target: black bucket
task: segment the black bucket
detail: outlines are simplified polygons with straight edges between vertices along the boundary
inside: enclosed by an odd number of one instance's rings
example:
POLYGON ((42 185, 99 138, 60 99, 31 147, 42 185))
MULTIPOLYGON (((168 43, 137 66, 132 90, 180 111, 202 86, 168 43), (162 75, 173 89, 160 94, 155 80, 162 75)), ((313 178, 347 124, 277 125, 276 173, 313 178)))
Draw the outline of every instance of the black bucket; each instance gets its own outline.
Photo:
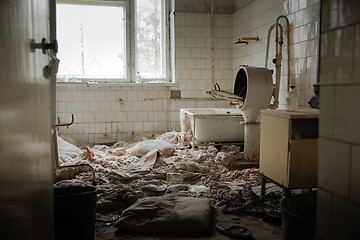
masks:
POLYGON ((94 239, 95 227, 96 203, 96 188, 91 186, 84 187, 56 188, 54 190, 55 232, 55 239, 59 240, 78 239, 94 239))
POLYGON ((293 195, 286 197, 281 201, 280 206, 282 220, 283 234, 283 240, 310 240, 315 239, 316 233, 316 193, 308 194, 293 195))

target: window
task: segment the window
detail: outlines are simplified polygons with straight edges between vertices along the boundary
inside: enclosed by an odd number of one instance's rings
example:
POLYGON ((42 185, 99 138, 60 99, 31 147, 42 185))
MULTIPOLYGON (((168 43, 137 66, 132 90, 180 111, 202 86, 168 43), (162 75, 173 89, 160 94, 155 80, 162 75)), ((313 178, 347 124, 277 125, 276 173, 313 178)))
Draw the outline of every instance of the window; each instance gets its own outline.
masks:
POLYGON ((137 72, 146 77, 159 78, 163 78, 166 76, 165 69, 166 69, 165 62, 165 51, 164 46, 166 46, 165 39, 165 28, 165 19, 161 13, 164 12, 164 5, 162 0, 136 0, 136 34, 137 72))
POLYGON ((108 1, 102 0, 84 1, 80 0, 74 1, 58 0, 57 5, 57 38, 59 42, 59 51, 57 56, 60 60, 58 79, 69 80, 93 79, 97 81, 119 81, 128 82, 135 81, 135 74, 140 73, 142 81, 168 81, 168 37, 166 0, 138 0, 108 1))

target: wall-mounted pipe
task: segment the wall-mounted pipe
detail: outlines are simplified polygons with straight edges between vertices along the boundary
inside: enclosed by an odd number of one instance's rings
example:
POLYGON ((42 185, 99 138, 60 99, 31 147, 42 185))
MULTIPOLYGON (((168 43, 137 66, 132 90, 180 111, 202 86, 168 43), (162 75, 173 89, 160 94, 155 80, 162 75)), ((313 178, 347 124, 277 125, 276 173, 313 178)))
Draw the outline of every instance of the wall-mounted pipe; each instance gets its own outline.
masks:
MULTIPOLYGON (((266 52, 265 63, 265 68, 267 68, 268 60, 269 51, 270 41, 271 33, 273 29, 274 27, 275 29, 276 23, 272 24, 274 25, 271 25, 268 31, 267 42, 266 52)), ((283 33, 283 28, 281 24, 278 25, 278 26, 280 29, 280 35, 284 34, 283 33)))
POLYGON ((322 28, 321 30, 322 14, 322 1, 320 0, 319 3, 319 8, 318 12, 319 16, 318 32, 319 33, 318 38, 318 43, 317 62, 316 78, 316 82, 317 83, 313 84, 314 90, 315 95, 308 101, 309 106, 314 109, 319 109, 320 107, 319 103, 320 85, 320 70, 321 64, 320 66, 321 46, 321 36, 322 28))
POLYGON ((265 68, 267 68, 269 49, 269 42, 273 28, 277 29, 276 30, 275 38, 276 52, 275 59, 272 61, 275 63, 276 73, 276 78, 274 98, 274 103, 272 107, 277 108, 279 103, 278 98, 279 100, 279 93, 281 73, 282 50, 283 40, 283 28, 279 21, 282 17, 286 20, 287 26, 287 49, 288 61, 287 65, 288 69, 287 90, 288 92, 290 89, 290 41, 289 37, 290 29, 289 21, 287 17, 283 15, 282 15, 277 18, 276 23, 272 25, 269 29, 268 33, 266 53, 265 62, 265 68))
POLYGON ((215 58, 214 49, 214 22, 215 24, 214 15, 214 1, 216 0, 211 0, 211 86, 214 86, 215 84, 215 71, 214 56, 215 58))
MULTIPOLYGON (((279 21, 282 17, 283 18, 286 20, 287 28, 287 45, 288 67, 288 76, 287 87, 287 91, 291 90, 290 89, 290 26, 288 18, 284 15, 281 15, 277 18, 276 23, 276 31, 278 31, 278 30, 277 26, 279 25, 279 21)), ((280 44, 280 47, 283 43, 283 39, 282 36, 281 36, 279 44, 280 44)), ((277 32, 276 34, 276 38, 278 42, 279 41, 277 32)), ((280 54, 282 54, 281 51, 280 49, 280 54)), ((281 66, 281 61, 280 64, 281 66)))
MULTIPOLYGON (((279 41, 275 40, 276 44, 276 55, 274 60, 272 61, 274 62, 276 67, 275 78, 276 79, 274 87, 274 100, 273 107, 276 108, 278 107, 279 101, 278 102, 279 96, 279 89, 281 73, 281 65, 282 64, 278 65, 275 64, 281 62, 281 59, 279 58, 278 49, 278 42, 279 41)), ((265 68, 267 68, 268 64, 268 57, 269 53, 270 39, 272 30, 276 27, 278 29, 279 29, 276 33, 277 36, 279 33, 278 31, 280 30, 280 35, 282 39, 283 37, 283 28, 281 24, 279 24, 273 23, 275 24, 271 25, 268 31, 267 44, 265 62, 265 68)), ((280 46, 280 51, 282 47, 283 46, 280 46)))

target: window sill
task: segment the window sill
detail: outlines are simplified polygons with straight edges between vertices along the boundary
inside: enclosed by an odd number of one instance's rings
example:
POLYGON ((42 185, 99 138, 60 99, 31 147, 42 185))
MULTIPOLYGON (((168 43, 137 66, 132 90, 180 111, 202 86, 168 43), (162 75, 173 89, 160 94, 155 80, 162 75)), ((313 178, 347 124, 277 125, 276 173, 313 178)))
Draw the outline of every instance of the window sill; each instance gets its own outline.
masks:
POLYGON ((178 86, 180 84, 176 83, 169 82, 149 83, 127 83, 123 82, 119 83, 120 82, 95 83, 85 83, 78 81, 80 82, 65 82, 57 81, 56 85, 63 86, 107 86, 107 87, 112 86, 116 86, 131 87, 135 86, 136 87, 146 86, 163 87, 169 86, 170 87, 178 86))

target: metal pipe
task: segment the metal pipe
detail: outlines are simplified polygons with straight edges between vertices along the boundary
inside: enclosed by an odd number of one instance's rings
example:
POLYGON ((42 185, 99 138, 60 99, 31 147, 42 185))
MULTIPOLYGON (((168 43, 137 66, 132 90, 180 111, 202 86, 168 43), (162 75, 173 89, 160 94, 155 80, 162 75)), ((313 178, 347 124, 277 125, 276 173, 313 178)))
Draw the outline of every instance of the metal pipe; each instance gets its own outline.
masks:
POLYGON ((317 62, 316 80, 316 84, 319 85, 320 83, 320 65, 321 47, 321 41, 322 33, 321 35, 322 29, 322 10, 322 0, 320 0, 319 3, 319 8, 318 12, 319 16, 318 32, 318 49, 317 55, 318 53, 317 62))
POLYGON ((74 114, 71 115, 72 119, 70 123, 60 124, 60 121, 59 124, 55 125, 52 126, 55 127, 61 127, 65 126, 68 127, 74 123, 74 114))
MULTIPOLYGON (((271 32, 276 25, 275 23, 272 25, 271 25, 268 31, 267 44, 266 52, 265 63, 265 68, 267 68, 268 58, 269 52, 269 48, 270 42, 271 32)), ((283 31, 283 29, 281 24, 279 24, 280 32, 281 34, 283 31)))
POLYGON ((56 166, 52 169, 56 170, 66 168, 73 168, 84 167, 88 167, 91 169, 93 178, 93 185, 96 185, 96 180, 95 171, 93 167, 89 164, 78 164, 72 165, 60 166, 59 160, 58 149, 57 132, 57 128, 60 127, 66 126, 67 127, 73 124, 74 122, 74 114, 72 114, 72 119, 70 123, 60 124, 60 123, 56 125, 52 125, 54 138, 55 148, 55 154, 56 166))
POLYGON ((211 82, 212 80, 211 85, 214 86, 215 82, 215 77, 214 60, 214 0, 211 0, 211 82))
POLYGON ((193 97, 195 98, 180 98, 176 99, 162 98, 147 98, 143 100, 146 101, 159 101, 163 100, 176 101, 212 101, 210 100, 217 101, 224 101, 222 100, 211 98, 199 98, 193 97))
POLYGON ((60 124, 60 120, 59 119, 59 124, 55 125, 52 125, 54 141, 55 160, 56 167, 59 167, 60 164, 59 163, 58 149, 57 132, 57 128, 60 127, 65 126, 67 127, 73 124, 74 122, 74 114, 72 114, 72 119, 70 123, 62 124, 60 124))
POLYGON ((277 108, 279 103, 278 98, 279 100, 279 93, 281 73, 281 67, 282 55, 283 35, 283 28, 279 21, 282 17, 286 20, 287 28, 287 57, 288 55, 287 64, 287 70, 288 74, 287 85, 287 91, 291 90, 290 89, 290 40, 289 35, 290 31, 290 27, 288 18, 284 15, 280 15, 277 19, 275 24, 271 26, 270 26, 268 33, 266 53, 265 62, 265 68, 267 68, 269 51, 269 46, 270 42, 271 32, 275 26, 276 33, 275 34, 275 43, 276 51, 275 58, 276 78, 274 98, 274 105, 273 103, 274 108, 277 108))
MULTIPOLYGON (((54 145, 55 162, 56 167, 59 167, 60 164, 59 163, 58 145, 57 136, 57 127, 53 127, 53 131, 54 145)), ((55 124, 54 126, 56 126, 55 124)))
POLYGON ((283 37, 283 32, 281 28, 280 33, 280 41, 279 38, 279 25, 283 26, 277 22, 279 21, 276 21, 275 28, 276 33, 275 40, 276 50, 275 61, 276 77, 275 92, 275 96, 274 107, 277 108, 279 103, 279 92, 280 88, 281 72, 282 51, 283 37))
MULTIPOLYGON (((287 28, 287 49, 288 63, 287 61, 288 73, 287 90, 288 92, 290 89, 290 26, 288 18, 284 15, 281 15, 277 18, 276 23, 277 27, 279 25, 279 21, 282 17, 283 18, 286 20, 287 28)), ((281 35, 280 43, 282 46, 283 42, 282 36, 281 35)), ((281 62, 280 65, 281 67, 281 62)))
MULTIPOLYGON (((279 29, 280 31, 280 35, 282 40, 283 38, 283 28, 281 24, 277 23, 276 23, 271 26, 270 27, 268 32, 267 45, 265 61, 265 68, 267 68, 268 59, 269 51, 270 39, 271 35, 271 31, 276 27, 276 37, 275 41, 276 49, 275 63, 276 69, 276 80, 274 88, 275 88, 274 99, 274 103, 272 107, 277 108, 279 103, 278 98, 279 100, 279 89, 281 73, 281 55, 279 57, 279 51, 278 47, 279 43, 279 37, 278 39, 279 33, 279 29)), ((282 46, 280 46, 280 54, 283 54, 282 53, 282 46)))
POLYGON ((57 170, 67 168, 74 168, 85 167, 89 167, 92 172, 93 181, 93 185, 96 185, 96 177, 94 168, 89 164, 85 163, 84 164, 68 165, 62 166, 58 166, 54 167, 54 170, 57 170))

